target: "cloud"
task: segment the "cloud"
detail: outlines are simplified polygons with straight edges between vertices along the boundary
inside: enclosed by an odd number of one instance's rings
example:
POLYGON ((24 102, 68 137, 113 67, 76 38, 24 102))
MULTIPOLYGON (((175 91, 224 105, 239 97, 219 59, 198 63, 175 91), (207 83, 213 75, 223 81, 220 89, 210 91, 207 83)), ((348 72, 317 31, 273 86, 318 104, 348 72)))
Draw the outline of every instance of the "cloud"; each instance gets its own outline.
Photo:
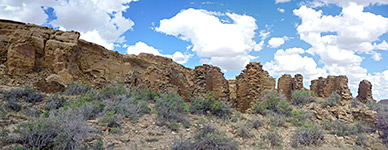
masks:
POLYGON ((81 32, 81 38, 104 46, 109 49, 113 49, 115 43, 120 43, 124 42, 125 37, 121 36, 127 31, 132 29, 134 22, 128 18, 126 18, 121 14, 129 8, 129 3, 138 0, 117 0, 113 2, 109 0, 59 0, 53 1, 31 0, 27 1, 13 0, 0 0, 0 18, 9 19, 38 24, 48 24, 61 29, 74 30, 81 32), (48 22, 48 16, 44 11, 44 9, 53 8, 53 12, 56 18, 50 22, 48 22))
POLYGON ((272 75, 280 76, 286 73, 291 74, 299 74, 297 73, 303 74, 303 75, 307 80, 311 80, 321 76, 325 76, 327 75, 326 70, 322 68, 318 68, 316 63, 315 62, 312 58, 306 56, 302 56, 305 52, 306 51, 301 48, 290 48, 285 50, 281 49, 276 52, 274 56, 274 60, 271 61, 264 64, 263 68, 269 72, 272 75))
POLYGON ((45 10, 41 7, 46 4, 46 2, 39 0, 30 0, 26 1, 14 0, 0 0, 0 18, 24 22, 37 24, 41 24, 45 23, 48 16, 44 11, 45 10))
POLYGON ((376 48, 374 49, 384 50, 388 50, 388 44, 385 40, 379 44, 374 43, 373 46, 376 48))
POLYGON ((189 8, 191 9, 183 10, 175 16, 169 19, 164 19, 160 21, 160 26, 154 29, 157 31, 177 37, 183 40, 191 42, 193 46, 191 50, 195 52, 201 58, 210 58, 210 63, 219 66, 223 69, 230 70, 242 70, 246 64, 255 57, 249 55, 249 52, 253 50, 260 51, 263 43, 257 44, 253 39, 257 26, 253 17, 244 15, 240 15, 232 13, 217 13, 204 10, 195 9, 189 8), (230 18, 234 22, 228 23, 223 22, 217 17, 222 16, 230 18), (231 59, 236 61, 232 63, 231 59))
POLYGON ((292 0, 275 0, 275 4, 282 3, 290 2, 292 0))
POLYGON ((349 5, 351 3, 357 3, 355 4, 363 6, 378 5, 383 5, 388 4, 388 1, 386 0, 315 0, 311 2, 312 6, 319 6, 331 4, 335 4, 341 7, 345 7, 349 5))
MULTIPOLYGON (((355 1, 358 3, 347 3, 347 5, 338 5, 343 6, 342 11, 339 15, 334 16, 330 15, 323 15, 322 10, 315 10, 306 6, 302 6, 298 9, 293 10, 294 15, 298 16, 302 21, 296 28, 301 39, 312 46, 306 52, 313 55, 318 55, 322 64, 324 69, 330 74, 337 75, 347 75, 349 79, 349 86, 355 90, 358 86, 359 82, 363 79, 373 79, 371 84, 376 84, 376 79, 371 74, 367 74, 367 69, 360 66, 364 58, 356 54, 369 54, 374 60, 378 61, 382 59, 380 53, 376 52, 377 49, 386 49, 386 42, 384 41, 379 44, 375 43, 381 35, 388 32, 388 18, 368 12, 363 12, 364 5, 368 5, 373 3, 364 4, 360 1, 355 1)), ((324 2, 332 3, 337 2, 328 0, 324 2)), ((377 75, 384 75, 386 74, 374 73, 377 75)), ((376 87, 377 90, 382 87, 376 87)), ((372 92, 376 92, 375 88, 372 92)), ((354 90, 352 94, 356 94, 354 90)), ((383 93, 387 95, 388 93, 383 93)))
POLYGON ((282 13, 286 12, 285 11, 285 10, 281 8, 277 8, 278 11, 282 13))
POLYGON ((276 48, 284 44, 286 40, 289 40, 289 38, 285 36, 283 37, 274 37, 269 40, 268 43, 271 48, 276 48))
POLYGON ((176 52, 172 55, 164 55, 159 52, 161 51, 154 48, 155 47, 150 46, 143 42, 140 41, 133 45, 128 46, 127 50, 127 54, 133 54, 138 55, 141 53, 146 53, 155 55, 159 56, 163 56, 166 57, 171 58, 175 61, 181 64, 183 64, 187 62, 192 55, 188 54, 184 54, 178 51, 176 52))

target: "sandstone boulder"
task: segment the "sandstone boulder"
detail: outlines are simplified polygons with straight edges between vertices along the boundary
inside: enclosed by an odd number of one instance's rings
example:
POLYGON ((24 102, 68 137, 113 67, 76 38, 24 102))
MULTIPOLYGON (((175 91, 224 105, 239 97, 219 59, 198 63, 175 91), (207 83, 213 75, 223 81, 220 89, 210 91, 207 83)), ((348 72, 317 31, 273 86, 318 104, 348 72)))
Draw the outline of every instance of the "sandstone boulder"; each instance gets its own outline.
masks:
POLYGON ((319 77, 319 79, 313 80, 311 81, 310 90, 314 92, 318 97, 326 98, 328 97, 334 92, 338 93, 341 96, 342 100, 350 100, 352 99, 352 95, 348 87, 348 79, 346 76, 342 75, 338 76, 328 76, 327 78, 319 77))
POLYGON ((291 100, 292 94, 292 92, 299 90, 301 90, 305 89, 303 85, 303 76, 300 74, 296 74, 293 79, 290 74, 283 74, 278 80, 278 84, 277 88, 278 92, 279 92, 285 96, 286 96, 287 100, 291 100))
POLYGON ((362 80, 359 85, 358 92, 358 94, 357 99, 363 103, 365 104, 369 101, 373 101, 374 100, 372 94, 372 84, 367 80, 362 80))
POLYGON ((268 72, 263 70, 261 65, 260 62, 250 62, 242 72, 241 74, 236 77, 236 92, 237 98, 236 100, 237 110, 244 112, 249 108, 251 107, 252 103, 253 102, 258 99, 262 91, 267 90, 271 90, 275 89, 276 82, 274 77, 269 76, 268 72))

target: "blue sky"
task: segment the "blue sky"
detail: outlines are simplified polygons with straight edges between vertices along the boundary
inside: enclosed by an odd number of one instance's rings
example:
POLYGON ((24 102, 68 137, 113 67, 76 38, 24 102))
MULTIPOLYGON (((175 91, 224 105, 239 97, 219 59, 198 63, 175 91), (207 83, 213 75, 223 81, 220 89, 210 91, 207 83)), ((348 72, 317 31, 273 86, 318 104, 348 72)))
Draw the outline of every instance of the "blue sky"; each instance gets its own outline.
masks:
POLYGON ((117 51, 123 54, 136 54, 143 52, 169 57, 190 68, 206 63, 219 66, 225 74, 226 79, 232 79, 239 74, 246 64, 251 61, 261 62, 270 75, 277 78, 285 73, 294 74, 301 73, 305 79, 305 86, 309 87, 310 81, 321 76, 334 75, 347 75, 353 96, 357 95, 358 83, 365 78, 373 83, 373 93, 376 100, 388 98, 388 0, 237 0, 92 0, 0 0, 0 18, 27 22, 51 27, 62 30, 75 30, 80 32, 83 39, 100 44, 109 49, 117 51))

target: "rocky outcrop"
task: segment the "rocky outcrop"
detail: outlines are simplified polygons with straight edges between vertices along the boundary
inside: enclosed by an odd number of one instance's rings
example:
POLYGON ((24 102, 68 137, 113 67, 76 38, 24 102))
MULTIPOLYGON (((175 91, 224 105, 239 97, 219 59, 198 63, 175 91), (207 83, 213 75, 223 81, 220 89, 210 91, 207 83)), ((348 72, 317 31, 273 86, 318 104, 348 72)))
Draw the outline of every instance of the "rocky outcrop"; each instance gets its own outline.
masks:
POLYGON ((341 96, 342 100, 350 100, 352 99, 352 95, 348 87, 348 79, 346 76, 342 75, 338 76, 328 76, 327 78, 319 77, 319 79, 313 80, 311 81, 310 90, 314 92, 318 97, 326 98, 328 97, 334 92, 338 93, 341 96))
POLYGON ((295 91, 305 89, 303 85, 303 76, 300 74, 296 74, 293 79, 290 74, 283 74, 278 80, 278 84, 277 89, 281 94, 285 95, 288 100, 290 100, 292 95, 292 92, 295 91))
POLYGON ((213 91, 217 99, 228 99, 228 84, 219 68, 210 65, 206 65, 193 69, 187 68, 175 62, 169 58, 149 54, 131 55, 124 55, 117 52, 108 50, 99 45, 79 39, 80 33, 73 31, 61 31, 35 25, 4 20, 0 20, 0 67, 1 77, 0 84, 11 86, 36 85, 40 90, 52 92, 42 86, 45 84, 50 84, 55 82, 45 80, 48 76, 54 74, 60 77, 64 83, 77 82, 91 84, 96 87, 101 87, 110 83, 123 83, 135 88, 149 88, 155 91, 178 93, 187 99, 189 93, 198 92, 209 92, 213 91))
POLYGON ((194 70, 194 86, 195 84, 194 90, 195 88, 194 93, 205 93, 208 91, 212 91, 214 96, 218 98, 218 99, 227 100, 229 99, 229 90, 228 81, 224 78, 224 74, 221 72, 220 68, 210 65, 205 64, 201 66, 196 66, 194 70))
POLYGON ((268 72, 263 70, 261 64, 256 62, 250 62, 250 63, 246 65, 246 67, 239 76, 236 77, 236 92, 237 98, 236 100, 237 110, 244 112, 249 108, 251 107, 251 103, 259 98, 260 95, 262 91, 275 89, 276 82, 274 77, 269 76, 268 72))
POLYGON ((374 100, 372 94, 372 84, 367 80, 363 80, 359 83, 358 94, 357 99, 363 103, 365 104, 369 101, 373 101, 374 100))

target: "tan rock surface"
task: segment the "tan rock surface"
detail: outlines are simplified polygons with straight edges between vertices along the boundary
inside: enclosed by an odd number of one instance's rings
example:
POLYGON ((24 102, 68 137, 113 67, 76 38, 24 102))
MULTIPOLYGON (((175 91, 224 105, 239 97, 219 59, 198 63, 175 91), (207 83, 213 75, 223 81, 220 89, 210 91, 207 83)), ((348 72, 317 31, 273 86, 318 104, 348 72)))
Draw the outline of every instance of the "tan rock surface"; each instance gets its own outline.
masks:
POLYGON ((204 64, 205 65, 195 67, 194 72, 195 93, 204 93, 212 91, 214 96, 218 98, 218 99, 227 100, 229 99, 229 90, 228 81, 224 78, 224 74, 221 72, 220 68, 210 65, 204 64))
POLYGON ((328 76, 327 78, 319 77, 319 79, 313 80, 311 81, 310 90, 314 92, 317 96, 324 98, 326 98, 330 96, 333 92, 337 92, 341 97, 344 100, 350 100, 352 99, 352 95, 348 87, 348 79, 346 76, 342 75, 338 76, 328 76))
POLYGON ((251 103, 259 98, 260 95, 262 91, 275 89, 276 82, 274 77, 269 76, 268 72, 263 70, 261 64, 257 62, 250 62, 239 76, 236 77, 236 88, 237 98, 236 100, 237 110, 244 112, 246 110, 251 107, 251 103))
POLYGON ((369 101, 373 101, 374 100, 372 94, 372 84, 367 80, 362 80, 359 84, 357 99, 360 101, 365 104, 369 101))

